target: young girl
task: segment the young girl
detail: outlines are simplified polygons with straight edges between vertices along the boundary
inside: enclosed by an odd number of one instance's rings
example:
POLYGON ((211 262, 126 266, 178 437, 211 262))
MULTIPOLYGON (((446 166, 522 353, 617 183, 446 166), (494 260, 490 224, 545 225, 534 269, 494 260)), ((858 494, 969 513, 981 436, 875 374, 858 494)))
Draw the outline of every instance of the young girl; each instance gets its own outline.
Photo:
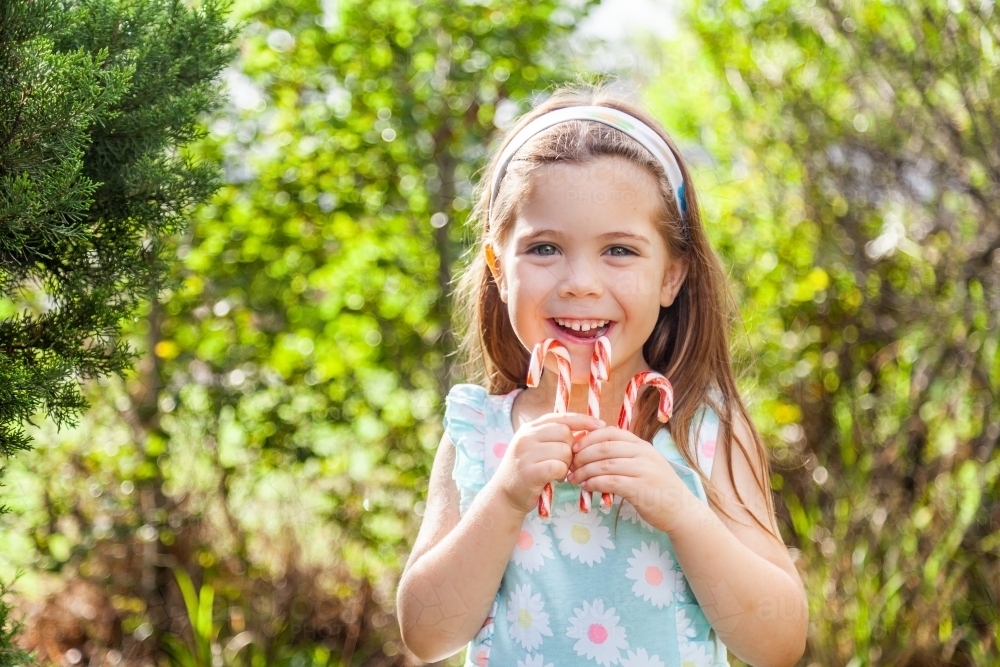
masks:
POLYGON ((596 665, 728 666, 727 649, 752 665, 793 665, 804 653, 808 611, 801 580, 778 533, 772 507, 766 451, 738 394, 727 348, 727 293, 723 273, 703 230, 689 174, 667 134, 648 113, 603 90, 562 89, 518 121, 485 172, 475 213, 481 248, 462 280, 456 311, 468 326, 462 350, 482 384, 456 384, 447 397, 445 431, 433 466, 424 521, 399 585, 397 605, 403 640, 414 655, 429 662, 443 659, 469 643, 465 665, 537 666, 596 665), (632 433, 615 427, 628 381, 639 371, 664 373, 675 389, 674 415, 665 426, 657 421, 657 391, 646 391, 637 403, 632 433), (553 414, 558 372, 550 355, 537 387, 525 388, 530 349, 549 337, 564 343, 573 362, 569 412, 553 414), (599 419, 586 415, 593 340, 603 335, 611 341, 611 376, 603 385, 599 419), (580 491, 614 493, 613 514, 578 510, 580 491), (555 484, 551 520, 538 517, 537 498, 547 482, 555 484))

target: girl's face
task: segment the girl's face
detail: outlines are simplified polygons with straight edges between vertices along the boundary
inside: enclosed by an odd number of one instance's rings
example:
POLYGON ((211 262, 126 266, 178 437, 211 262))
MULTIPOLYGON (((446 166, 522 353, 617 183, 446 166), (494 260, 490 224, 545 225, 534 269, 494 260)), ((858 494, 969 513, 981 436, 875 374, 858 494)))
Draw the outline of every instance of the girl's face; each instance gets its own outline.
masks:
MULTIPOLYGON (((642 347, 654 329, 661 306, 671 305, 686 275, 687 265, 672 257, 653 219, 658 204, 655 178, 640 167, 620 158, 602 157, 584 164, 556 164, 543 167, 532 175, 532 185, 499 256, 497 282, 517 336, 528 350, 546 338, 555 338, 567 346, 572 358, 573 384, 588 384, 595 338, 605 334, 611 341, 611 366, 613 377, 621 378, 649 368, 642 354, 642 347)), ((555 370, 551 357, 545 364, 555 370)))

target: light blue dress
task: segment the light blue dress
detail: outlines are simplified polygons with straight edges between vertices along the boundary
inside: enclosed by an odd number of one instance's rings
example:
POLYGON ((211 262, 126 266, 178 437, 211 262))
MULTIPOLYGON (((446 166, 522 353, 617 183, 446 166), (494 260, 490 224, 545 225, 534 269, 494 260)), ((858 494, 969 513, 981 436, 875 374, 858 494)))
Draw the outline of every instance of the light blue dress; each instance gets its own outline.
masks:
MULTIPOLYGON (((727 651, 708 622, 692 592, 674 554, 668 535, 646 523, 629 503, 624 503, 616 527, 615 518, 621 498, 607 515, 601 512, 596 501, 588 514, 578 512, 579 485, 555 483, 551 519, 544 522, 533 509, 526 517, 488 619, 467 649, 465 666, 547 667, 584 664, 638 666, 728 667, 727 651)), ((519 389, 505 395, 490 395, 479 385, 455 384, 446 399, 445 427, 457 455, 453 476, 460 492, 460 511, 463 516, 475 496, 495 472, 513 435, 511 408, 519 389)), ((702 501, 707 502, 702 482, 682 458, 666 428, 661 428, 651 444, 671 463, 691 491, 702 501)), ((714 412, 706 408, 695 421, 699 466, 710 477, 719 421, 714 412)))

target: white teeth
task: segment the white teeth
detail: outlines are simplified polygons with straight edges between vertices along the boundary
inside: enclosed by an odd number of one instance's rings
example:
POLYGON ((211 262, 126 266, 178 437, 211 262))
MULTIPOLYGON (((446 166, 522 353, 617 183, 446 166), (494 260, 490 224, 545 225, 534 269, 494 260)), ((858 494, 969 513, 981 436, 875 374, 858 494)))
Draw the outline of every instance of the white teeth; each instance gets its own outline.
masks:
POLYGON ((595 328, 600 328, 608 324, 609 320, 565 320, 557 318, 555 321, 560 325, 573 330, 586 332, 595 328))

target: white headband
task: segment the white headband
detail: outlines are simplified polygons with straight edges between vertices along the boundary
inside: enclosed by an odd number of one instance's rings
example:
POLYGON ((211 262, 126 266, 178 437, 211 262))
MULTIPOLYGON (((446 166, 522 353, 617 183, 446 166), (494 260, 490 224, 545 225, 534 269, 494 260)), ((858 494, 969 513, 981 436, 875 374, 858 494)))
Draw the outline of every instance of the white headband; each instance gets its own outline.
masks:
POLYGON ((514 154, 533 136, 557 124, 573 120, 590 120, 599 122, 624 132, 637 141, 653 155, 662 165, 676 197, 682 216, 686 216, 685 186, 682 174, 673 152, 661 136, 640 120, 628 114, 613 108, 601 106, 571 106, 550 111, 534 119, 518 132, 503 151, 492 178, 488 215, 492 218, 492 205, 498 193, 501 181, 514 154))

